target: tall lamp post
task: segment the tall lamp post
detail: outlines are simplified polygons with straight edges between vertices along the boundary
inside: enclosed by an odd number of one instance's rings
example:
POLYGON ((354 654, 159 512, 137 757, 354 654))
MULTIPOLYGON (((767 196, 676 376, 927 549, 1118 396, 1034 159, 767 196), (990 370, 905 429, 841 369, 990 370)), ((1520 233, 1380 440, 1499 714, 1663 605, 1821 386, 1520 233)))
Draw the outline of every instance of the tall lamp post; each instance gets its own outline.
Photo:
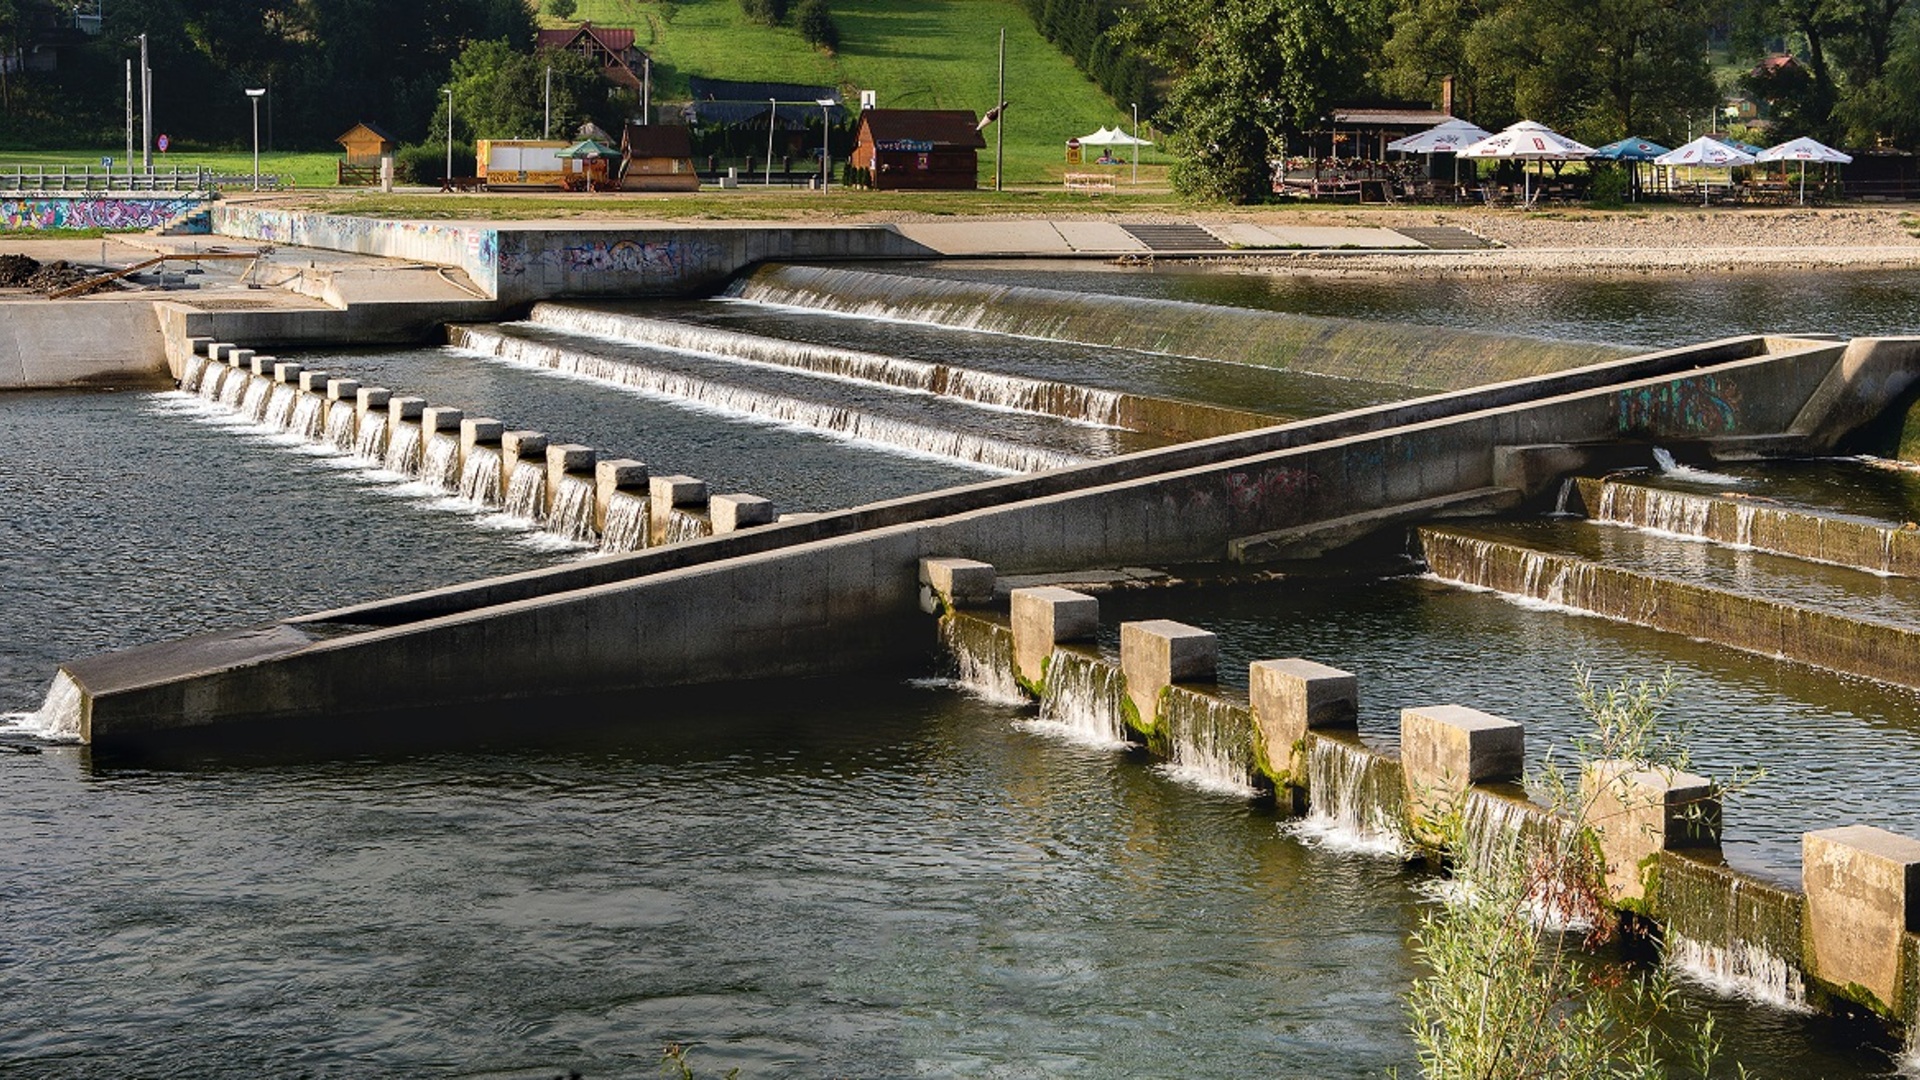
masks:
POLYGON ((246 88, 245 93, 250 98, 252 106, 253 134, 253 190, 257 193, 260 189, 260 169, 259 106, 261 98, 267 93, 266 88, 246 88))
POLYGON ((838 102, 828 98, 816 99, 816 103, 822 107, 823 126, 821 155, 822 159, 822 168, 821 189, 824 195, 830 184, 830 133, 829 110, 838 102))
POLYGON ((1136 101, 1133 105, 1133 187, 1140 187, 1140 103, 1136 101))
POLYGON ((447 188, 451 191, 452 185, 453 115, 453 92, 449 87, 442 90, 447 99, 446 165, 444 178, 447 183, 447 188))
POLYGON ((769 130, 767 155, 763 187, 770 190, 771 178, 771 164, 774 146, 774 132, 777 119, 777 98, 770 98, 769 130))

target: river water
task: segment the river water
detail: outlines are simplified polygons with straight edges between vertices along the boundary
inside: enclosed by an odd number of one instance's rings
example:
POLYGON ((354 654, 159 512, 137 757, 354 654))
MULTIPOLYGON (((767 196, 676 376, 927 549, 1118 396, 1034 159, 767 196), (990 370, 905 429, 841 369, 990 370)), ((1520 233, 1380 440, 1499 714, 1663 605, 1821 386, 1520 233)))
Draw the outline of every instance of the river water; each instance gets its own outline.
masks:
MULTIPOLYGON (((543 702, 509 712, 470 743, 316 753, 201 750, 131 761, 57 745, 0 757, 0 997, 0 1074, 29 1076, 652 1074, 667 1042, 690 1042, 700 1075, 989 1076, 1376 1076, 1413 1056, 1399 999, 1413 972, 1406 940, 1425 904, 1418 874, 1302 842, 1271 814, 1027 724, 1028 710, 972 699, 927 672, 894 680, 731 687, 649 700, 543 702)), ((178 394, 0 396, 13 444, 0 465, 4 627, 0 634, 0 709, 32 710, 63 658, 553 562, 576 553, 361 468, 260 434, 178 394)), ((1677 662, 1691 712, 1722 714, 1759 697, 1781 725, 1820 712, 1862 753, 1909 753, 1920 709, 1885 692, 1420 581, 1333 590, 1127 596, 1110 610, 1220 624, 1230 660, 1323 651, 1360 669, 1371 724, 1398 698, 1483 696, 1465 703, 1536 718, 1570 711, 1566 660, 1584 656, 1607 678, 1677 662)), ((302 355, 301 361, 605 449, 806 510, 853 504, 991 475, 983 466, 635 393, 446 349, 302 355)), ((1642 281, 1637 301, 1589 281, 1501 320, 1503 283, 1464 283, 1364 307, 1344 285, 1052 270, 1044 285, 1657 344, 1719 336, 1751 325, 1832 327, 1841 300, 1854 330, 1894 326, 1920 285, 1893 274, 1874 286, 1667 283, 1697 296, 1696 333, 1659 321, 1664 289, 1642 281)), ((1758 1075, 1878 1076, 1896 1055, 1857 1028, 1700 995, 1758 1075)), ((998 338, 819 319, 812 333, 848 345, 1011 357, 1016 367, 1058 366, 1057 352, 998 338)), ((790 323, 805 317, 722 301, 688 315, 713 324, 790 323)), ((1756 862, 1786 847, 1779 830, 1751 833, 1756 862)), ((1781 804, 1820 797, 1796 780, 1781 804)))

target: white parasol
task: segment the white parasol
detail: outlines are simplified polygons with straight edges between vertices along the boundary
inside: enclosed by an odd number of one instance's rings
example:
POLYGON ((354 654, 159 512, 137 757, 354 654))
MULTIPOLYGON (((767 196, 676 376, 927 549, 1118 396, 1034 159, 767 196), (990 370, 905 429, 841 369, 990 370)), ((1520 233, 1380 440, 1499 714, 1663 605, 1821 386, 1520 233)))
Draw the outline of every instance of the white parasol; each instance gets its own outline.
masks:
MULTIPOLYGON (((1458 151, 1458 156, 1464 158, 1508 159, 1526 161, 1562 161, 1585 159, 1593 154, 1592 148, 1534 121, 1521 121, 1493 135, 1467 145, 1458 151)), ((1530 174, 1523 173, 1523 206, 1531 203, 1530 174)))
MULTIPOLYGON (((1753 164, 1756 160, 1755 156, 1710 136, 1702 136, 1682 146, 1653 159, 1653 164, 1670 167, 1679 166, 1724 167, 1730 170, 1734 167, 1753 164)), ((1707 202, 1707 189, 1702 184, 1702 205, 1707 202)))
POLYGON ((1852 163, 1852 156, 1821 143, 1809 137, 1800 137, 1764 150, 1755 156, 1756 162, 1792 161, 1800 163, 1800 181, 1799 202, 1805 204, 1805 166, 1806 162, 1844 164, 1852 163))

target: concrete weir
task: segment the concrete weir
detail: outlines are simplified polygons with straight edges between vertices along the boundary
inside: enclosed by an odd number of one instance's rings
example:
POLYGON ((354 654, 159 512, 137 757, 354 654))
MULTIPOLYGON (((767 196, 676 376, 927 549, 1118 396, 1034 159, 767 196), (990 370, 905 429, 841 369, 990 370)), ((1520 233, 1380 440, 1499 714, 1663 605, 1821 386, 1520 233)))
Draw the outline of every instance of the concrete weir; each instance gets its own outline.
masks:
MULTIPOLYGON (((1750 336, 1129 455, 1079 467, 988 482, 796 521, 754 526, 696 542, 488 580, 283 621, 265 628, 212 634, 69 662, 63 668, 82 690, 81 737, 103 744, 137 740, 170 730, 249 722, 300 723, 353 714, 762 677, 864 671, 924 656, 932 634, 919 619, 919 559, 931 555, 977 558, 1013 572, 1219 560, 1236 538, 1368 515, 1378 528, 1406 520, 1408 504, 1497 487, 1538 497, 1564 472, 1607 459, 1619 442, 1697 443, 1731 454, 1821 451, 1881 414, 1893 392, 1912 384, 1920 342, 1899 339, 1836 342, 1750 336)), ((655 476, 649 501, 654 528, 683 496, 655 476)), ((522 451, 509 484, 537 473, 522 451)))

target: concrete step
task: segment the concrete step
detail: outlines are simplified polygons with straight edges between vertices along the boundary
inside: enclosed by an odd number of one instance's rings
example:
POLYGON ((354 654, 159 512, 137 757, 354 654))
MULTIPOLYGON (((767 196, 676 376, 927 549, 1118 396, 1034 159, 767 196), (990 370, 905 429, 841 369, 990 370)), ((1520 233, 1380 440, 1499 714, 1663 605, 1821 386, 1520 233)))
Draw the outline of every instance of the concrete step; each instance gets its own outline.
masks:
POLYGON ((1228 245, 1201 226, 1190 224, 1144 224, 1122 223, 1121 228, 1149 249, 1156 252, 1219 251, 1229 250, 1228 245))
POLYGON ((1481 250, 1495 247, 1493 243, 1468 230, 1453 226, 1403 226, 1393 230, 1434 250, 1481 250))
POLYGON ((1456 516, 1495 513, 1512 509, 1521 503, 1523 494, 1512 488, 1486 487, 1230 540, 1227 553, 1233 561, 1244 564, 1318 558, 1328 552, 1349 545, 1384 529, 1424 520, 1456 516))

